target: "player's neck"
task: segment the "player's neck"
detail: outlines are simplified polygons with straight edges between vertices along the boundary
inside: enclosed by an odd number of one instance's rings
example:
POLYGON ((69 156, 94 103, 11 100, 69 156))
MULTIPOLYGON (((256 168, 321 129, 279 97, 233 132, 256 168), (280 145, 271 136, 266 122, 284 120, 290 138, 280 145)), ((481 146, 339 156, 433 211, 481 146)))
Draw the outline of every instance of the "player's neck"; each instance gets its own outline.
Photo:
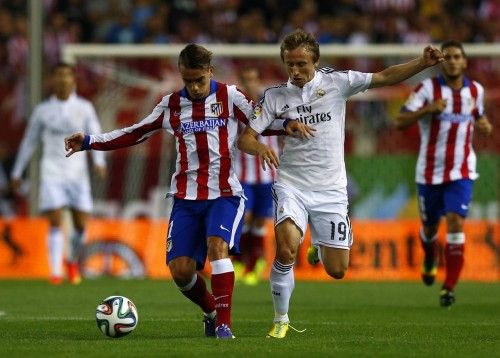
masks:
POLYGON ((71 94, 72 93, 57 93, 56 91, 55 95, 58 100, 64 101, 68 100, 71 94))
POLYGON ((461 89, 463 86, 463 75, 456 76, 454 77, 450 77, 445 75, 444 77, 447 85, 451 88, 456 90, 457 89, 461 89))

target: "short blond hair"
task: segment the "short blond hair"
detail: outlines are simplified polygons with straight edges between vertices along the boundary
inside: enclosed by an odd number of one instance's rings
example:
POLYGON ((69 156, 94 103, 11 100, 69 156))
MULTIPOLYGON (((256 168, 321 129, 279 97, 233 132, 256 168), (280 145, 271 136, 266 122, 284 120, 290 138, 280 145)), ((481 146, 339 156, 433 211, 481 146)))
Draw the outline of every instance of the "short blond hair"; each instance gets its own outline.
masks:
POLYGON ((319 60, 320 54, 319 45, 313 35, 301 29, 297 29, 284 37, 281 44, 280 49, 280 53, 282 61, 284 61, 284 52, 293 50, 301 46, 303 46, 312 53, 313 57, 313 61, 316 62, 319 60))

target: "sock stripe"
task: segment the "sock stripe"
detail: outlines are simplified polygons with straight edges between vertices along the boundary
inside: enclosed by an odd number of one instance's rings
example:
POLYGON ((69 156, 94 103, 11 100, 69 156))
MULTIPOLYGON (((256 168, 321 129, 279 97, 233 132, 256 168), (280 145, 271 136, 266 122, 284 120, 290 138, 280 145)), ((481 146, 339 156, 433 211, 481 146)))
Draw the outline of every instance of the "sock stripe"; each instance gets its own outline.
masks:
POLYGON ((275 260, 273 264, 273 268, 278 272, 284 274, 285 274, 291 271, 294 265, 294 263, 288 264, 283 264, 276 260, 275 260))

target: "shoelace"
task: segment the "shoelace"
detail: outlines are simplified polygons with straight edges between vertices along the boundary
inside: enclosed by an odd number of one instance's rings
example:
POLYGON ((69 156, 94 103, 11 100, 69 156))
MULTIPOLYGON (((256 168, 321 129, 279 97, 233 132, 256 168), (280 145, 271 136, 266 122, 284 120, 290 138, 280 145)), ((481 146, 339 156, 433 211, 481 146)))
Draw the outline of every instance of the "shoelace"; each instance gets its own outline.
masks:
POLYGON ((304 329, 300 330, 296 328, 289 324, 288 323, 289 328, 290 328, 295 331, 299 333, 302 333, 306 331, 306 329, 304 329))

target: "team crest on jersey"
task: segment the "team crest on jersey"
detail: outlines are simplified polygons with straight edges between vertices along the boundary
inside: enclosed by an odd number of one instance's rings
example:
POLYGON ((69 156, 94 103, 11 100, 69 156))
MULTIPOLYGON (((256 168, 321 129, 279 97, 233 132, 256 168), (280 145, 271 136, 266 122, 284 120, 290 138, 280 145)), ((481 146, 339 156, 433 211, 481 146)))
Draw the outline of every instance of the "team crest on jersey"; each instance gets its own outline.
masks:
POLYGON ((326 94, 325 90, 321 89, 318 89, 316 92, 317 97, 322 97, 326 94))
POLYGON ((253 110, 253 114, 251 118, 251 120, 253 120, 257 118, 257 117, 261 115, 262 111, 262 105, 260 104, 256 104, 258 105, 255 105, 253 110))
POLYGON ((219 116, 223 111, 223 106, 222 102, 215 102, 210 105, 211 113, 216 116, 219 116))

